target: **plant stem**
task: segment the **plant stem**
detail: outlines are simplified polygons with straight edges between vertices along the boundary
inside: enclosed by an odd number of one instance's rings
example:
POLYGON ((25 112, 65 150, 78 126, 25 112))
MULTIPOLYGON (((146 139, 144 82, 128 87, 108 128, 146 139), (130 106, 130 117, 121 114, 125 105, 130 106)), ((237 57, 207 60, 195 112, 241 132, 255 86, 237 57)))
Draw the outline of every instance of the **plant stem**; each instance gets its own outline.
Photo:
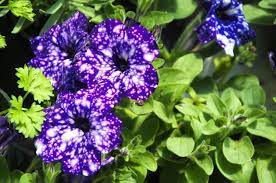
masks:
POLYGON ((23 101, 26 99, 29 93, 28 91, 23 97, 23 101))
POLYGON ((7 110, 4 110, 0 112, 0 116, 2 116, 2 115, 7 113, 9 109, 5 109, 7 110))
POLYGON ((10 102, 10 98, 7 94, 6 92, 1 89, 0 88, 0 93, 9 104, 10 102))

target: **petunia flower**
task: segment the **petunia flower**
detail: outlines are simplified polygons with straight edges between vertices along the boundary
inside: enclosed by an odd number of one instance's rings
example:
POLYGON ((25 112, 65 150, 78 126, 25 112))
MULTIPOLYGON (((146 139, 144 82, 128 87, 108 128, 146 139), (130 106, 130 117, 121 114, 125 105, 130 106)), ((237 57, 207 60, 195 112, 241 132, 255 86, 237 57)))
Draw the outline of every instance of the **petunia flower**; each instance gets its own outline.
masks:
POLYGON ((29 63, 30 66, 41 69, 45 76, 51 79, 52 84, 57 91, 68 90, 77 90, 83 88, 82 83, 76 80, 74 71, 72 68, 72 64, 74 60, 75 55, 84 48, 86 47, 89 42, 89 37, 87 32, 88 26, 88 21, 86 17, 81 12, 76 12, 75 14, 63 23, 59 25, 55 25, 42 35, 35 38, 31 40, 31 46, 35 56, 29 63))
POLYGON ((77 175, 82 174, 86 176, 90 175, 98 171, 103 166, 113 160, 113 157, 108 157, 104 160, 102 160, 102 155, 106 154, 117 148, 121 142, 120 136, 122 123, 114 114, 105 112, 110 108, 112 108, 112 100, 100 95, 104 94, 109 95, 104 92, 91 92, 81 89, 75 93, 65 92, 60 93, 57 101, 55 105, 45 110, 46 114, 41 133, 35 141, 35 145, 37 149, 36 153, 46 162, 61 161, 63 172, 77 175))
POLYGON ((15 138, 17 134, 16 132, 9 127, 6 117, 0 116, 0 152, 2 152, 6 148, 8 144, 12 142, 15 138))
POLYGON ((91 37, 91 46, 86 50, 82 50, 76 57, 75 68, 77 72, 79 80, 90 86, 98 83, 104 80, 108 79, 121 94, 135 100, 146 100, 151 95, 158 85, 158 77, 156 71, 151 63, 159 54, 159 50, 154 36, 144 27, 136 23, 129 25, 125 25, 120 21, 112 19, 108 19, 95 26, 90 35, 91 37))
POLYGON ((237 0, 201 0, 203 5, 207 10, 208 12, 204 22, 196 29, 200 42, 204 44, 214 40, 224 49, 226 53, 232 56, 234 55, 233 50, 235 45, 241 45, 246 43, 255 37, 254 31, 250 28, 248 23, 247 23, 243 13, 242 4, 237 0))

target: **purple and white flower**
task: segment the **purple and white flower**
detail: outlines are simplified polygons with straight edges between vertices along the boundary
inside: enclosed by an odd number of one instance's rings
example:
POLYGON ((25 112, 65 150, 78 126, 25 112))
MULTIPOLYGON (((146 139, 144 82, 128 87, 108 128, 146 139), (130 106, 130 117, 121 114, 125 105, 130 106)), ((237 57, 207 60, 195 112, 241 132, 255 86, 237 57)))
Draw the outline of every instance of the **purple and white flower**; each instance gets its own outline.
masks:
POLYGON ((75 57, 76 61, 74 65, 78 75, 79 80, 90 86, 97 84, 103 80, 109 80, 121 94, 135 100, 146 100, 151 95, 158 85, 158 78, 157 73, 151 63, 159 54, 159 50, 154 37, 146 28, 136 23, 128 26, 117 20, 112 19, 108 19, 103 22, 95 26, 90 35, 91 37, 91 45, 87 50, 83 50, 75 57))
POLYGON ((112 157, 104 160, 101 160, 103 154, 105 154, 115 149, 120 145, 121 141, 120 135, 122 126, 122 122, 114 114, 104 112, 106 107, 111 109, 112 105, 108 99, 101 97, 95 92, 89 92, 86 90, 80 90, 76 93, 64 92, 60 94, 56 104, 54 106, 50 107, 45 110, 46 116, 43 124, 41 133, 36 140, 35 145, 37 149, 37 154, 46 162, 60 161, 64 172, 76 175, 81 174, 87 176, 95 173, 103 166, 112 160, 112 157))
POLYGON ((87 32, 88 28, 88 21, 86 17, 81 12, 76 12, 75 14, 63 23, 59 25, 55 25, 42 35, 35 38, 31 40, 31 46, 35 56, 29 63, 30 66, 41 69, 45 76, 51 79, 52 84, 57 91, 68 90, 75 90, 79 88, 82 88, 82 84, 75 78, 75 73, 72 67, 73 62, 76 54, 88 45, 89 41, 89 37, 87 32))
POLYGON ((214 40, 224 49, 226 53, 233 56, 234 55, 233 50, 235 45, 241 45, 246 43, 255 37, 254 31, 250 28, 248 23, 247 23, 243 13, 242 4, 237 0, 201 0, 203 5, 208 12, 204 22, 196 29, 200 42, 205 44, 213 40, 214 40))

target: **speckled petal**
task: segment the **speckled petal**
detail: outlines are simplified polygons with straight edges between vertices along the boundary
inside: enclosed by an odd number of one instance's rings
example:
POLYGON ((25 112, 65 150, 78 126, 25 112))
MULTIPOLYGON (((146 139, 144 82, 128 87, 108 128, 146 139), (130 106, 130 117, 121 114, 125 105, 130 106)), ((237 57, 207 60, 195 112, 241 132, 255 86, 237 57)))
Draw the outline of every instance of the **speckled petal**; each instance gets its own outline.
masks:
POLYGON ((117 69, 113 60, 106 56, 101 53, 98 52, 91 48, 90 48, 85 51, 81 52, 76 56, 75 61, 74 67, 76 71, 78 79, 87 85, 88 88, 93 88, 100 83, 104 83, 107 79, 108 80, 112 83, 117 90, 119 90, 120 86, 120 82, 123 76, 123 73, 117 69))
POLYGON ((135 24, 130 27, 127 30, 128 44, 133 46, 134 50, 135 50, 131 58, 135 58, 137 60, 145 60, 149 62, 151 62, 156 59, 159 53, 159 49, 155 39, 152 33, 151 33, 144 27, 138 24, 135 24))
POLYGON ((122 41, 125 37, 126 34, 125 29, 126 29, 125 25, 121 22, 117 20, 113 19, 106 19, 106 20, 99 24, 95 26, 91 32, 91 43, 93 48, 98 50, 102 52, 105 55, 111 58, 112 58, 113 54, 113 47, 117 45, 117 43, 122 41))
POLYGON ((92 123, 92 126, 96 127, 95 128, 91 133, 92 138, 95 145, 94 145, 100 152, 107 153, 115 149, 121 144, 121 140, 120 135, 121 133, 122 123, 120 119, 111 113, 109 113, 103 117, 91 119, 92 123))
POLYGON ((136 100, 146 100, 154 91, 157 87, 158 83, 158 78, 157 73, 153 66, 151 64, 144 61, 146 63, 134 64, 131 65, 129 70, 124 77, 122 81, 123 85, 123 89, 126 95, 130 98, 136 100))
POLYGON ((94 147, 90 145, 86 142, 80 142, 76 143, 72 143, 68 148, 68 154, 67 152, 62 160, 62 168, 65 173, 69 173, 71 174, 78 175, 83 174, 81 175, 87 176, 91 175, 98 171, 101 167, 101 153, 94 148, 94 147))
POLYGON ((85 116, 100 116, 106 113, 112 111, 110 110, 114 108, 114 106, 118 104, 121 98, 121 94, 120 94, 119 90, 115 89, 112 83, 108 80, 104 82, 100 83, 96 86, 94 88, 88 89, 83 89, 78 91, 75 95, 75 105, 78 115, 85 116))

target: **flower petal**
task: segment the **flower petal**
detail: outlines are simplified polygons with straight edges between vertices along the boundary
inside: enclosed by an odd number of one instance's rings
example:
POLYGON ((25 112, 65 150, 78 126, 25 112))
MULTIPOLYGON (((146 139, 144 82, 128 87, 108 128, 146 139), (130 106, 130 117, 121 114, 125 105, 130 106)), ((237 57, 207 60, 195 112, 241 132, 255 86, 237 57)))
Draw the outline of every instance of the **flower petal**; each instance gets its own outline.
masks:
POLYGON ((155 39, 152 33, 151 33, 144 27, 138 24, 135 24, 133 25, 127 29, 127 32, 128 44, 134 46, 135 50, 132 56, 131 57, 136 59, 137 60, 145 60, 149 62, 151 62, 156 59, 159 54, 159 49, 155 39))
POLYGON ((113 84, 108 80, 103 81, 105 82, 100 83, 94 88, 93 89, 79 90, 75 95, 75 105, 78 115, 83 116, 100 116, 106 113, 111 111, 111 109, 113 109, 115 105, 119 103, 121 96, 119 90, 114 88, 113 84))
POLYGON ((98 118, 92 120, 92 126, 95 126, 95 131, 94 129, 91 133, 94 145, 100 152, 107 153, 115 149, 121 144, 121 140, 120 135, 121 133, 122 123, 120 119, 111 113, 108 113, 106 116, 98 118))
POLYGON ((136 64, 132 64, 128 72, 127 72, 122 80, 124 93, 130 98, 136 100, 146 100, 154 91, 157 87, 158 83, 158 78, 157 73, 153 66, 149 63, 145 61, 144 62, 146 63, 136 64))
POLYGON ((99 24, 95 26, 91 32, 92 46, 93 48, 98 50, 108 57, 112 58, 113 54, 113 47, 118 44, 117 43, 122 41, 125 37, 125 25, 121 22, 117 20, 113 19, 106 19, 106 20, 99 24))

